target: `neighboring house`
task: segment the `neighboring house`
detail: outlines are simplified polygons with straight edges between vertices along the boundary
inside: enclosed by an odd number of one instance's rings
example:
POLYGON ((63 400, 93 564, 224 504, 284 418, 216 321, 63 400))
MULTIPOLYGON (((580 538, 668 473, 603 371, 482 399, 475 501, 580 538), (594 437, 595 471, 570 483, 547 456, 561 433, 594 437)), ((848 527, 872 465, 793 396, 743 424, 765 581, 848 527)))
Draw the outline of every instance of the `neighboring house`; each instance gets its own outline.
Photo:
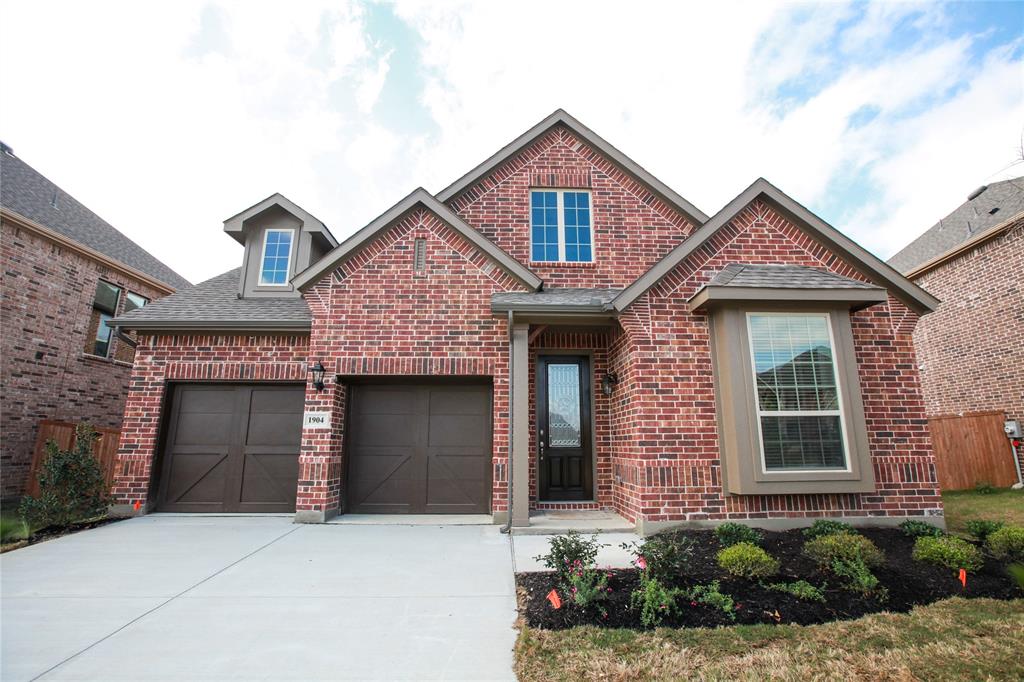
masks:
POLYGON ((2 471, 2 496, 6 499, 24 494, 40 420, 88 421, 98 426, 120 427, 134 353, 130 344, 116 337, 104 322, 191 284, 24 162, 5 144, 0 152, 0 255, 3 264, 0 273, 0 323, 2 327, 0 382, 0 467, 2 471))
POLYGON ((919 322, 914 338, 928 416, 969 414, 987 411, 1002 411, 1006 418, 1024 422, 1024 176, 983 186, 970 194, 967 201, 891 258, 888 263, 943 302, 935 312, 919 322))
POLYGON ((339 245, 319 220, 278 194, 225 221, 225 231, 245 246, 243 266, 113 321, 140 335, 120 454, 117 511, 296 512, 296 521, 322 522, 339 513, 482 513, 527 526, 531 510, 612 509, 645 532, 681 522, 744 520, 777 527, 805 524, 822 515, 883 524, 914 516, 942 524, 942 510, 911 338, 914 326, 938 301, 764 180, 758 180, 710 218, 565 112, 557 111, 435 196, 419 188, 339 245))

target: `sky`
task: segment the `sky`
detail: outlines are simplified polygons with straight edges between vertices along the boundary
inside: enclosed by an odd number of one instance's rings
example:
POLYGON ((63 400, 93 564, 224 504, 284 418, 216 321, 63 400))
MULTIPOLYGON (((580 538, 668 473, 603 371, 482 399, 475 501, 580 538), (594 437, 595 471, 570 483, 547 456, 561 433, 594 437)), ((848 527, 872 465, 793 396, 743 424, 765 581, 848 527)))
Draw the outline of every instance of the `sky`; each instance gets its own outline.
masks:
POLYGON ((557 108, 565 109, 710 216, 761 175, 884 259, 962 203, 976 186, 1024 174, 1024 2, 778 4, 770 2, 492 2, 254 2, 69 2, 1 0, 0 5, 0 137, 21 158, 188 279, 197 283, 241 264, 241 247, 222 231, 223 220, 278 191, 323 221, 342 240, 419 186, 436 193, 557 108))

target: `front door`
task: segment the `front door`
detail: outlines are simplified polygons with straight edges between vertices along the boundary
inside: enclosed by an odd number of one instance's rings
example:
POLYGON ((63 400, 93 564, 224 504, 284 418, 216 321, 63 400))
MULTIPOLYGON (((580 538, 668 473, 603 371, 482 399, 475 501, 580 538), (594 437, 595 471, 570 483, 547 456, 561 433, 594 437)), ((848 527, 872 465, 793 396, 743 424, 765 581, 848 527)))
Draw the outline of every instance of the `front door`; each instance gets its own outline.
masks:
POLYGON ((551 355, 538 357, 537 398, 537 427, 539 500, 544 501, 577 501, 593 499, 593 482, 590 395, 590 374, 589 359, 584 356, 551 355))

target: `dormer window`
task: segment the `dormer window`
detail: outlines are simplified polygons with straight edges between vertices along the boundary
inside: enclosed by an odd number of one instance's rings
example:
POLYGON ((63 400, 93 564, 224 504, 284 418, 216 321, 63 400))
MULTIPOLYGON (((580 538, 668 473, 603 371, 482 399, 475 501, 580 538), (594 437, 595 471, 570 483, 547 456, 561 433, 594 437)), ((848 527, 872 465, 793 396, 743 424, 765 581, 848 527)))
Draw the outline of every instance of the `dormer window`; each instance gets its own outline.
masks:
POLYGON ((590 192, 573 190, 531 190, 531 262, 593 262, 590 192))
POLYGON ((268 229, 265 233, 259 282, 260 286, 283 286, 288 284, 294 231, 287 229, 268 229))

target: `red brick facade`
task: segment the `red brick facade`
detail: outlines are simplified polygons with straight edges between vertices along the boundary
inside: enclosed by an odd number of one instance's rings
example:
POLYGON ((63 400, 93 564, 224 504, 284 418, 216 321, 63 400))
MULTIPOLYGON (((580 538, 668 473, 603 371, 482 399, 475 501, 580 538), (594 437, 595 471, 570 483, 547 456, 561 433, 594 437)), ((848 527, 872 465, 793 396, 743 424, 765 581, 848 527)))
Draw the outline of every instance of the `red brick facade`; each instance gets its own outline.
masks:
MULTIPOLYGON (((755 202, 618 317, 602 326, 533 327, 530 344, 530 453, 536 452, 533 378, 539 353, 574 351, 592 358, 595 483, 594 502, 556 504, 537 501, 535 466, 529 466, 532 508, 610 508, 632 521, 810 518, 820 516, 917 516, 942 513, 911 338, 917 316, 894 298, 853 315, 854 339, 877 490, 872 494, 753 496, 723 494, 707 316, 687 310, 686 300, 728 262, 796 264, 827 268, 845 277, 865 278, 764 203, 755 202), (608 397, 599 388, 607 371, 618 373, 619 383, 608 397)), ((343 504, 346 381, 365 376, 442 376, 487 378, 493 386, 492 511, 499 515, 509 509, 509 331, 505 317, 491 313, 491 295, 526 288, 430 211, 416 207, 304 293, 314 319, 308 337, 149 337, 138 353, 126 418, 119 497, 124 504, 144 497, 158 437, 158 417, 166 381, 191 376, 201 379, 306 380, 308 364, 322 361, 332 375, 324 392, 307 386, 306 409, 331 412, 332 429, 304 431, 301 447, 297 511, 312 520, 332 516, 343 504), (427 241, 426 270, 414 270, 414 240, 427 241)), ((447 203, 461 218, 540 276, 547 287, 626 287, 691 234, 695 225, 564 127, 555 127, 447 203), (529 265, 529 187, 589 188, 593 198, 594 264, 529 265)))
POLYGON ((1001 235, 963 253, 914 278, 916 282, 942 301, 937 310, 920 321, 914 334, 927 413, 935 416, 1003 409, 1010 419, 1024 420, 1024 259, 1024 218, 1020 218, 1001 235))
POLYGON ((25 489, 40 419, 87 421, 102 427, 120 427, 131 370, 131 348, 115 338, 109 359, 84 354, 97 281, 101 279, 154 301, 165 293, 119 269, 104 264, 66 245, 61 245, 33 230, 5 218, 0 223, 0 324, 3 330, 0 354, 0 464, 2 471, 2 497, 19 497, 25 489))

